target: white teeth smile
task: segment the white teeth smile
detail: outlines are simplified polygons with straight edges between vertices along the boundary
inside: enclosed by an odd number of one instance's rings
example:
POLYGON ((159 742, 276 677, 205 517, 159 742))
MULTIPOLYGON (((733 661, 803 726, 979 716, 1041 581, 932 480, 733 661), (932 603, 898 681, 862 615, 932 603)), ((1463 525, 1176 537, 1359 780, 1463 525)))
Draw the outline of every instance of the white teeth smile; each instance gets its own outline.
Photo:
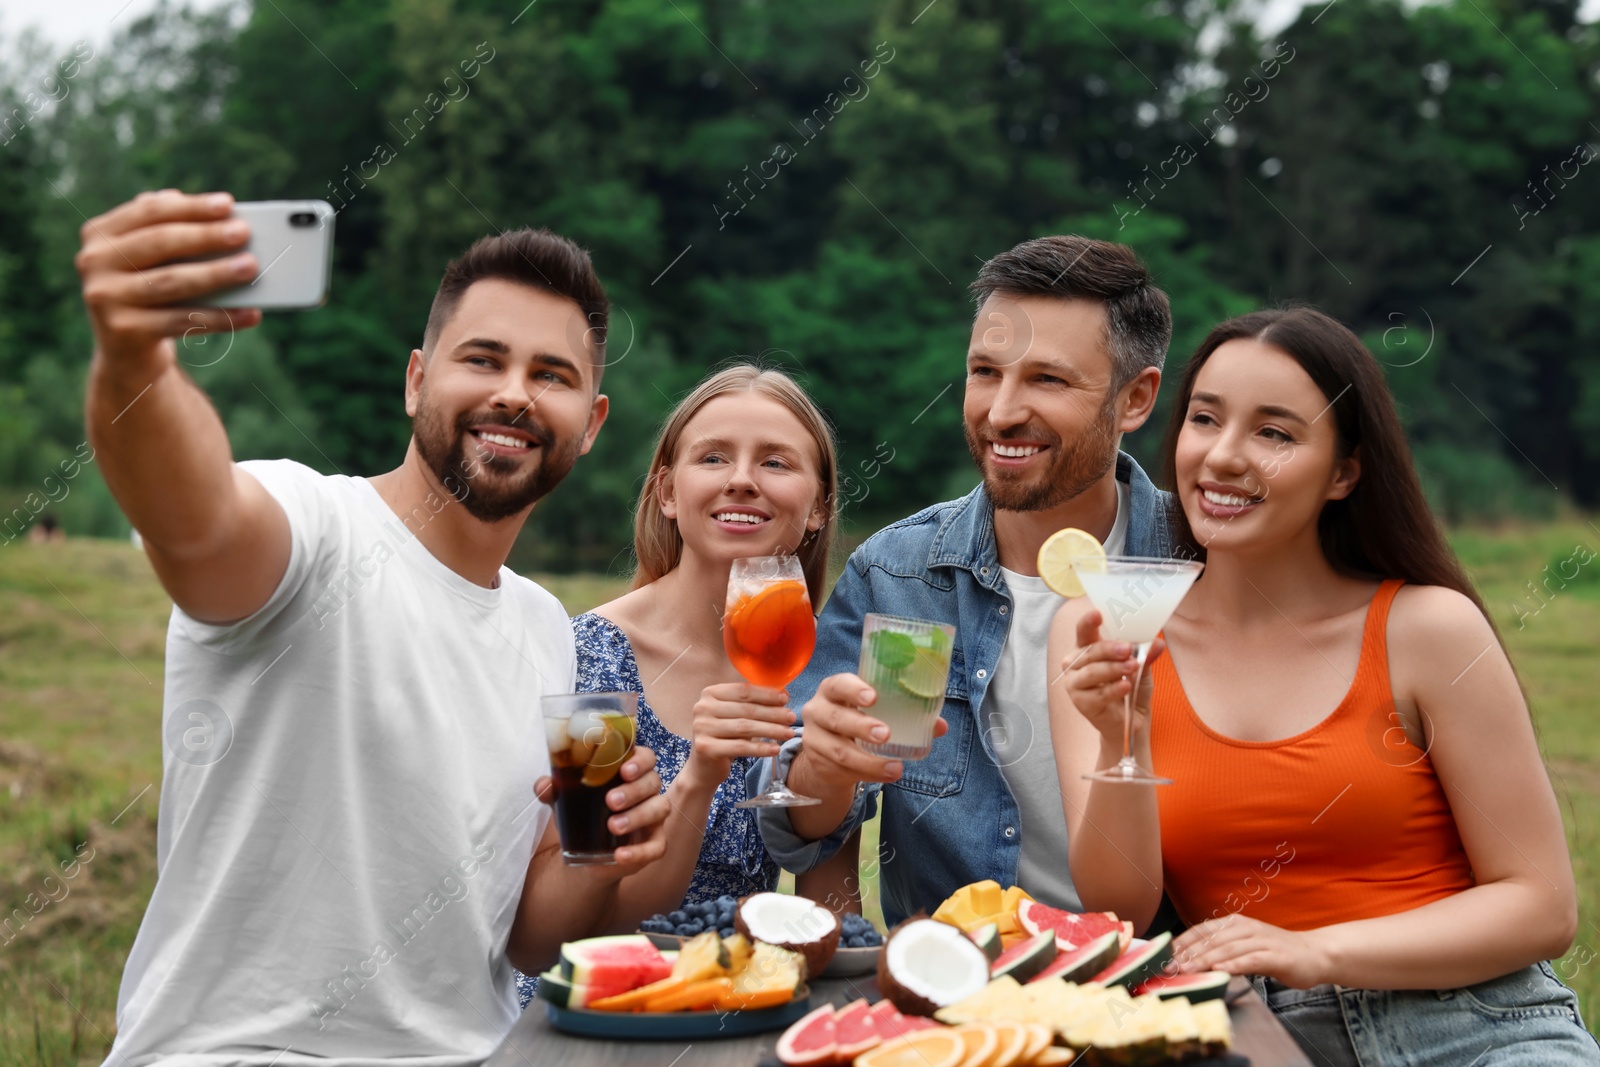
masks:
POLYGON ((1025 458, 1043 450, 1043 446, 1035 445, 1007 445, 992 441, 992 447, 996 454, 1008 458, 1025 458))
POLYGON ((721 513, 714 516, 715 521, 752 524, 758 524, 768 521, 763 517, 747 513, 721 513))
POLYGON ((1241 496, 1220 494, 1210 490, 1201 490, 1205 499, 1214 504, 1227 507, 1244 507, 1258 502, 1255 498, 1241 496))
POLYGON ((523 439, 502 434, 479 430, 474 431, 479 438, 490 443, 505 447, 520 448, 526 449, 531 447, 531 443, 523 439))

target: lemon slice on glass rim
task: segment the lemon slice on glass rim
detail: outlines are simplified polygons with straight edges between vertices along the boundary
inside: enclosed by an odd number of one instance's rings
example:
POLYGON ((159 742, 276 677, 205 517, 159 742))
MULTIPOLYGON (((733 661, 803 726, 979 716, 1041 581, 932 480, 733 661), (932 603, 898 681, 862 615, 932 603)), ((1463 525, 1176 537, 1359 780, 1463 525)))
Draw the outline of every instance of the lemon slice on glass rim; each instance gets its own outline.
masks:
POLYGON ((1074 559, 1082 566, 1087 561, 1094 561, 1088 565, 1104 570, 1105 553, 1101 543, 1091 534, 1079 528, 1065 528, 1051 535, 1041 547, 1037 561, 1039 574, 1049 588, 1063 597, 1076 598, 1086 594, 1073 568, 1074 559))

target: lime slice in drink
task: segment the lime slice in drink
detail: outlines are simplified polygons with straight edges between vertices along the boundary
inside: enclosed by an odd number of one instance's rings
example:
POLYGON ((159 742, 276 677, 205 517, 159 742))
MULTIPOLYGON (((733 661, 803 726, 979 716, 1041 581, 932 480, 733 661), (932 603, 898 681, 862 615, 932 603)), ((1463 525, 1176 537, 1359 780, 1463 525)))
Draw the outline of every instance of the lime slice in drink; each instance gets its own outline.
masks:
POLYGON ((1040 576, 1051 590, 1064 597, 1073 598, 1083 596, 1085 591, 1074 569, 1074 563, 1079 568, 1091 568, 1104 571, 1105 552, 1099 541, 1087 532, 1076 528, 1066 528, 1051 535, 1040 548, 1037 563, 1040 576))
POLYGON ((898 684, 905 692, 927 701, 943 695, 948 674, 950 661, 948 653, 936 651, 926 648, 917 648, 912 662, 897 679, 898 684))
POLYGON ((911 637, 915 648, 929 650, 947 658, 953 647, 953 640, 952 636, 939 627, 929 627, 926 631, 917 633, 911 637))
POLYGON ((873 659, 886 672, 896 672, 910 665, 915 657, 917 650, 911 638, 905 634, 886 630, 876 630, 869 637, 869 645, 873 659))

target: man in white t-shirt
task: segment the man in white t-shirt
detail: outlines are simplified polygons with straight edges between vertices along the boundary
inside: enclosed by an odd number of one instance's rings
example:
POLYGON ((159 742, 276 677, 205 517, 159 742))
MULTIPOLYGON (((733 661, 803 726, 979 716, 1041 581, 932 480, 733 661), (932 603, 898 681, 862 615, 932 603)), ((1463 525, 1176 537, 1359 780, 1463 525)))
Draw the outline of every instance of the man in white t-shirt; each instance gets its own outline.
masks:
POLYGON ((111 1065, 444 1066, 482 1062, 518 1015, 512 964, 533 973, 549 963, 563 940, 636 926, 630 876, 662 853, 665 803, 649 749, 637 749, 609 797, 613 831, 634 835, 609 867, 565 868, 550 821, 540 697, 575 688, 575 654, 566 615, 552 595, 503 566, 528 513, 590 447, 608 412, 600 386, 608 301, 585 252, 562 237, 530 229, 482 239, 447 268, 403 384, 414 433, 401 466, 374 478, 323 476, 290 461, 234 462, 219 416, 177 363, 173 335, 255 326, 260 312, 181 307, 186 300, 254 277, 261 265, 240 251, 249 233, 224 194, 193 196, 150 192, 86 224, 77 263, 96 342, 87 395, 87 427, 105 477, 175 604, 168 635, 157 884, 124 971, 111 1065), (217 251, 226 258, 162 266, 217 251))

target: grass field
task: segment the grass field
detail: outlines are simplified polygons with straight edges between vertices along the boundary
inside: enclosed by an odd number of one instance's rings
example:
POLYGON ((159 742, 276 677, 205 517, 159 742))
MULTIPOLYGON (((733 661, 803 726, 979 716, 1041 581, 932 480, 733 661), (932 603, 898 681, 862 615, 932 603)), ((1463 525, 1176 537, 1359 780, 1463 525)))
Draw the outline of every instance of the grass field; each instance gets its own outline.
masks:
MULTIPOLYGON (((162 658, 169 605, 140 553, 123 543, 84 541, 0 549, 0 842, 0 909, 0 993, 0 1067, 99 1063, 110 1046, 120 972, 154 881, 155 821, 159 791, 162 658)), ((1584 917, 1574 950, 1558 965, 1579 993, 1590 1020, 1600 1007, 1600 889, 1600 732, 1593 729, 1592 709, 1600 686, 1600 563, 1573 549, 1600 550, 1600 529, 1586 522, 1573 522, 1502 532, 1462 532, 1454 538, 1507 638, 1530 696, 1544 751, 1563 807, 1584 917)), ((616 581, 580 576, 542 579, 573 613, 594 606, 620 589, 616 581)))

